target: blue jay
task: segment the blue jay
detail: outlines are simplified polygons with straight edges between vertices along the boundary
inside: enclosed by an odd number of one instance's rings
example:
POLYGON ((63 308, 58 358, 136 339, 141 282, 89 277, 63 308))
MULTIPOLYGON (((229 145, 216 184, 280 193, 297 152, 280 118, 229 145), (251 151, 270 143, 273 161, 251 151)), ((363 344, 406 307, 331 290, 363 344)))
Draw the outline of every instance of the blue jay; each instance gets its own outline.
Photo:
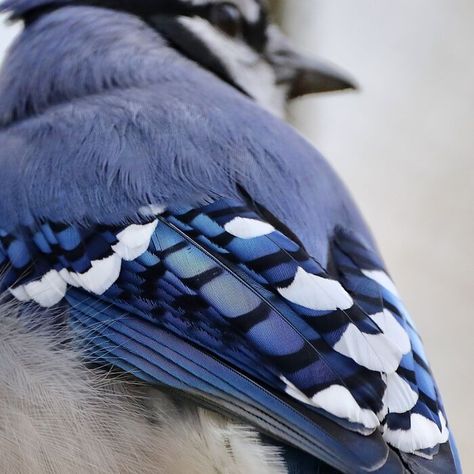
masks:
POLYGON ((287 100, 306 94, 352 87, 349 80, 326 65, 298 55, 271 21, 262 0, 5 0, 1 7, 15 19, 24 20, 25 28, 8 55, 0 75, 0 289, 24 305, 35 306, 70 328, 71 336, 90 363, 104 364, 257 428, 266 442, 283 450, 290 472, 299 474, 320 472, 451 473, 462 471, 443 406, 418 333, 389 276, 370 233, 346 189, 320 154, 281 119, 287 100))

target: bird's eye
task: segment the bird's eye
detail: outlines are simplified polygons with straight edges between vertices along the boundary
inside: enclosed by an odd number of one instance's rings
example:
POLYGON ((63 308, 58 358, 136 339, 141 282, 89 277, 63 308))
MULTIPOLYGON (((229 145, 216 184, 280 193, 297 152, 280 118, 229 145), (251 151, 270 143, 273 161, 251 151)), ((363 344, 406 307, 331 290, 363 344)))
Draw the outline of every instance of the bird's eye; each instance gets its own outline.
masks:
POLYGON ((211 7, 210 18, 211 23, 228 35, 232 37, 238 36, 242 30, 242 14, 237 6, 229 2, 225 2, 216 4, 211 7))

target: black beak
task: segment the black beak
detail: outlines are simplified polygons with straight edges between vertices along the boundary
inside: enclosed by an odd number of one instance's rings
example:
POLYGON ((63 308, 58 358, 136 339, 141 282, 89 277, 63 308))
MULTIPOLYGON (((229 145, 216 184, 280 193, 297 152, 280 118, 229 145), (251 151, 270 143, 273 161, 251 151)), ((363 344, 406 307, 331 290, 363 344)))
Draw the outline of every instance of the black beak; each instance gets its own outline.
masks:
POLYGON ((334 91, 357 88, 353 80, 335 67, 318 60, 308 58, 296 51, 282 32, 275 27, 271 27, 268 31, 268 43, 266 55, 268 60, 274 68, 276 73, 278 83, 288 87, 288 98, 291 99, 309 94, 334 91))

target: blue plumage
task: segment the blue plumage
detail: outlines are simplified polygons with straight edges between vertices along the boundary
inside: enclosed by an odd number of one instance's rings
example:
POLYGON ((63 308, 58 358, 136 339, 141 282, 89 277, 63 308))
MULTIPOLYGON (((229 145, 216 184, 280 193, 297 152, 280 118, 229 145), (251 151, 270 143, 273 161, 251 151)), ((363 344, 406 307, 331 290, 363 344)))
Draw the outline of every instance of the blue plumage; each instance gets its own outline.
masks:
MULTIPOLYGON (((29 25, 13 49, 1 74, 0 87, 0 259, 1 287, 19 300, 47 307, 68 303, 70 326, 92 360, 114 365, 146 381, 184 392, 211 407, 253 423, 264 433, 309 454, 344 472, 404 472, 400 456, 413 472, 449 472, 458 469, 454 445, 447 428, 444 410, 416 329, 387 274, 371 236, 346 190, 322 157, 293 130, 221 80, 177 52, 160 35, 135 16, 106 9, 71 5, 42 17, 29 25), (38 62, 32 51, 40 51, 45 60, 38 62), (67 41, 51 42, 71 31, 67 41)), ((27 0, 5 3, 21 14, 33 5, 27 0)), ((319 467, 302 454, 301 470, 319 467)), ((293 470, 294 451, 288 459, 293 470)))
MULTIPOLYGON (((271 416, 283 417, 284 424, 302 431, 304 424, 292 415, 286 419, 281 403, 289 403, 308 420, 318 419, 322 413, 333 422, 329 429, 333 434, 345 429, 374 436, 379 426, 387 442, 397 445, 392 435, 401 429, 416 444, 406 450, 428 453, 445 441, 443 432, 447 432, 437 393, 417 335, 394 291, 378 256, 354 234, 337 231, 331 247, 331 274, 286 233, 285 226, 273 217, 271 224, 245 202, 222 198, 199 208, 173 206, 161 214, 142 218, 140 223, 115 227, 96 226, 86 230, 72 226, 46 223, 28 240, 3 237, 3 254, 11 247, 29 249, 27 271, 24 259, 11 260, 12 268, 7 274, 6 282, 16 281, 11 290, 14 296, 52 305, 65 297, 71 307, 72 324, 82 342, 90 349, 92 357, 120 367, 147 381, 162 383, 204 399, 236 397, 271 416), (389 336, 393 330, 402 332, 411 343, 395 372, 380 372, 367 365, 367 359, 354 357, 339 345, 352 328, 366 337, 389 336), (317 301, 326 309, 317 310, 292 302, 286 291, 296 285, 306 294, 323 290, 333 294, 317 301), (438 433, 434 446, 424 446, 423 427, 416 426, 413 413, 432 423, 428 428, 438 433), (60 290, 43 278, 55 271, 67 284, 60 290), (183 362, 176 367, 174 357, 168 356, 164 363, 162 350, 176 352, 183 362), (298 282, 297 275, 302 269, 318 280, 298 282), (229 375, 216 380, 230 370, 237 376, 235 388, 228 387, 229 375), (176 337, 183 341, 180 350, 164 340, 176 337), (202 373, 189 367, 186 357, 206 370, 202 373), (339 400, 335 407, 324 393, 338 394, 339 400), (107 262, 115 258, 120 260, 117 272, 107 262), (214 371, 209 365, 209 356, 220 362, 214 371), (394 379, 397 400, 390 400, 394 379), (15 268, 15 261, 22 262, 21 276, 15 268), (273 402, 260 399, 268 391, 273 402), (242 389, 243 377, 252 385, 242 389), (104 269, 99 274, 93 273, 99 265, 104 269), (33 286, 39 281, 42 286, 40 292, 33 286), (344 309, 348 297, 352 301, 349 308, 344 309), (234 390, 243 390, 244 398, 234 390), (44 299, 49 291, 52 299, 44 299)), ((349 457, 342 457, 336 446, 329 449, 321 435, 313 433, 314 439, 306 449, 332 465, 350 466, 349 457), (322 452, 321 441, 329 453, 322 452)), ((358 461, 362 470, 364 462, 383 463, 384 450, 368 455, 363 437, 357 442, 363 456, 358 461)), ((285 429, 257 422, 261 429, 294 444, 295 440, 285 429)), ((363 339, 367 353, 374 350, 369 339, 363 339)), ((223 409, 236 414, 235 410, 226 405, 223 409)))

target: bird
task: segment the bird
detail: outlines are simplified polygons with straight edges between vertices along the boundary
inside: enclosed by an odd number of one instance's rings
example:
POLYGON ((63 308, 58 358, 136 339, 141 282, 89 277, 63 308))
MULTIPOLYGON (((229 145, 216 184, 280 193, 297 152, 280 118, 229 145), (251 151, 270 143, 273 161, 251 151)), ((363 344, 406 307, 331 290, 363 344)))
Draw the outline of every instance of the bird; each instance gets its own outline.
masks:
MULTIPOLYGON (((247 427, 288 473, 461 473, 461 465, 440 394, 414 322, 395 287, 369 229, 345 185, 320 153, 284 120, 287 102, 302 95, 353 88, 353 81, 335 67, 297 52, 272 20, 264 0, 4 0, 0 8, 25 27, 9 51, 0 72, 0 286, 4 311, 16 313, 3 337, 18 330, 23 341, 40 326, 39 346, 50 344, 48 332, 66 334, 55 352, 68 361, 71 353, 80 353, 88 376, 125 377, 179 400, 247 427)), ((22 349, 14 345, 2 364, 14 363, 22 349)))

